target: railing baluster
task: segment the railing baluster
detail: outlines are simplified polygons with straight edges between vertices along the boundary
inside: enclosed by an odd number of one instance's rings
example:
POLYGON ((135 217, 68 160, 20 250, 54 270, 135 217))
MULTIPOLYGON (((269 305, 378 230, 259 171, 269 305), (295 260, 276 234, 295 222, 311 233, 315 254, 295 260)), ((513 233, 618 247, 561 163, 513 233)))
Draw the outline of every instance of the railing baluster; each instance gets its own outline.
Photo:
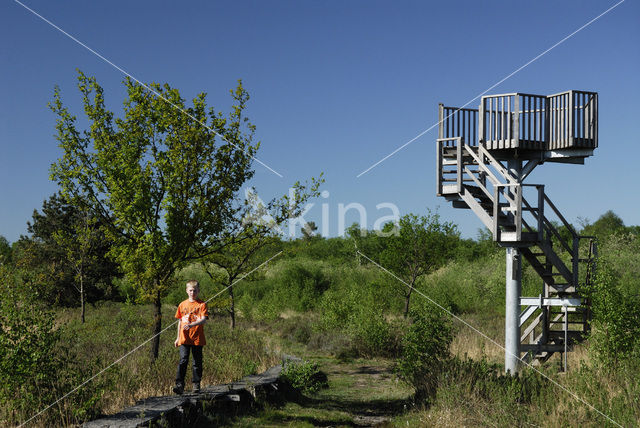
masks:
POLYGON ((532 101, 531 97, 527 96, 526 95, 527 101, 528 112, 527 115, 527 135, 525 139, 525 141, 529 141, 532 139, 531 136, 531 101, 532 101))

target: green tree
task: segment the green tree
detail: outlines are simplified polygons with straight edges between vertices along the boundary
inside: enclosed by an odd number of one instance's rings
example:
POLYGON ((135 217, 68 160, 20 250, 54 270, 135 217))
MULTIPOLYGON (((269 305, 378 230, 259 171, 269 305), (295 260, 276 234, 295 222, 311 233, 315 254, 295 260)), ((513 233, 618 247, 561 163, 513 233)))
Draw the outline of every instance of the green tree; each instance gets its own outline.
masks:
POLYGON ((226 272, 226 278, 223 282, 223 287, 227 289, 229 297, 229 304, 230 326, 234 330, 236 323, 234 283, 252 272, 267 259, 261 256, 266 248, 273 247, 282 243, 277 232, 290 218, 295 218, 301 214, 303 204, 311 197, 318 197, 318 188, 323 181, 322 174, 317 180, 313 178, 310 188, 297 182, 294 186, 294 200, 290 200, 288 196, 272 200, 266 205, 259 200, 255 191, 248 192, 245 202, 245 207, 241 214, 234 218, 225 237, 222 250, 202 259, 203 268, 213 281, 218 273, 210 269, 211 265, 221 268, 226 272))
POLYGON ((581 234, 584 235, 594 235, 601 239, 613 234, 618 233, 625 232, 626 228, 622 219, 612 211, 608 210, 596 220, 593 224, 589 224, 586 220, 582 221, 585 223, 581 234))
POLYGON ((100 232, 97 225, 96 219, 91 216, 89 208, 82 204, 78 210, 78 216, 72 226, 72 230, 66 231, 61 229, 53 233, 53 238, 65 254, 66 262, 68 266, 72 269, 77 286, 75 287, 80 296, 81 316, 81 322, 85 323, 85 298, 86 292, 85 287, 86 277, 91 266, 100 263, 92 249, 98 245, 100 232))
POLYGON ((442 266, 453 254, 459 239, 459 234, 455 225, 450 222, 441 222, 439 214, 428 212, 426 216, 417 216, 413 214, 408 214, 400 218, 397 224, 387 223, 382 231, 390 236, 380 238, 384 246, 379 257, 381 264, 403 279, 406 284, 404 288, 404 318, 409 314, 410 300, 417 278, 429 273, 442 266), (394 227, 397 233, 390 233, 394 227))
MULTIPOLYGON (((383 249, 386 242, 386 236, 383 236, 378 232, 361 227, 358 223, 354 223, 346 229, 346 235, 351 243, 355 256, 356 263, 359 265, 367 263, 367 260, 362 258, 361 253, 371 258, 378 259, 378 256, 383 249)), ((385 225, 387 233, 393 228, 393 223, 389 223, 385 225)))
POLYGON ((225 271, 226 275, 222 285, 227 290, 229 298, 229 306, 228 310, 230 318, 230 326, 233 330, 236 325, 236 319, 234 286, 235 282, 251 272, 255 269, 264 261, 255 256, 265 247, 278 243, 279 239, 271 234, 260 230, 256 227, 246 228, 236 235, 230 238, 222 251, 215 253, 208 257, 202 259, 203 268, 208 275, 214 280, 217 274, 215 270, 209 269, 212 265, 221 268, 225 271))
POLYGON ((101 229, 102 224, 98 218, 89 216, 83 220, 82 204, 70 202, 60 194, 56 193, 44 201, 41 211, 34 210, 32 220, 26 224, 30 236, 22 236, 15 244, 14 264, 21 270, 21 275, 36 287, 41 298, 53 303, 69 306, 77 306, 76 277, 77 272, 69 258, 69 253, 74 251, 68 246, 77 241, 77 231, 85 221, 90 223, 91 241, 85 258, 95 262, 83 264, 83 287, 85 300, 89 302, 117 297, 111 286, 112 278, 118 276, 117 265, 105 257, 110 248, 109 243, 101 229))
POLYGON ((8 241, 4 236, 0 235, 0 266, 10 264, 12 263, 12 248, 8 241))
POLYGON ((140 298, 152 301, 155 307, 154 330, 151 352, 153 359, 157 358, 162 323, 161 314, 161 299, 168 289, 174 273, 188 262, 221 251, 229 224, 244 210, 237 197, 241 186, 254 175, 252 163, 259 144, 253 142, 255 128, 244 115, 249 96, 240 81, 231 93, 234 105, 227 117, 206 105, 206 93, 197 94, 189 107, 178 90, 167 85, 151 84, 152 91, 128 78, 124 82, 127 91, 123 118, 116 118, 105 106, 103 90, 95 79, 79 72, 78 83, 90 129, 81 132, 77 130, 76 119, 62 103, 60 92, 57 87, 50 108, 57 114, 57 138, 64 155, 52 166, 52 179, 58 182, 66 196, 83 198, 106 223, 108 236, 113 242, 110 254, 119 264, 129 280, 136 285, 140 298))

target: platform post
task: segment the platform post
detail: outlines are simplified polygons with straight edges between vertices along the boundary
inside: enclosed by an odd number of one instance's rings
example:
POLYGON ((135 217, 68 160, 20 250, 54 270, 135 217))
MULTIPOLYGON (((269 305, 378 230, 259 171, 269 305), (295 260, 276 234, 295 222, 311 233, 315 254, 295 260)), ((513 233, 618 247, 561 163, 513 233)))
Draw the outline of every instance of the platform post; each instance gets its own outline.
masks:
MULTIPOLYGON (((505 333, 505 372, 515 375, 519 371, 520 349, 520 304, 521 290, 522 268, 521 254, 517 245, 506 248, 506 266, 505 333)), ((507 162, 507 166, 510 174, 520 185, 522 174, 522 162, 516 159, 512 159, 507 162)), ((521 206, 512 206, 511 215, 517 216, 516 210, 521 210, 521 206)))
POLYGON ((505 372, 510 372, 513 376, 519 371, 520 346, 520 328, 519 324, 520 312, 521 276, 521 256, 518 247, 506 247, 506 300, 505 323, 505 372))

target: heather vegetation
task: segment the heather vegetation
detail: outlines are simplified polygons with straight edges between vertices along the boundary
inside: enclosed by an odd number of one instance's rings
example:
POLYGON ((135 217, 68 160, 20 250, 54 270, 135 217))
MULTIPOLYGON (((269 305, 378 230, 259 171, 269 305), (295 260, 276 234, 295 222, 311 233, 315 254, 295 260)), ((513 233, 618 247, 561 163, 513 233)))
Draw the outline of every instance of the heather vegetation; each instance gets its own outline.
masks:
MULTIPOLYGON (((600 256, 596 281, 588 293, 593 305, 592 335, 569 356, 569 373, 559 374, 559 358, 553 358, 537 371, 526 369, 516 378, 502 374, 502 350, 452 316, 462 318, 500 344, 503 340, 504 252, 487 239, 465 240, 453 235, 454 246, 438 268, 416 278, 414 299, 405 319, 406 285, 375 264, 383 262, 371 250, 385 251, 385 239, 372 233, 357 237, 359 251, 355 250, 356 237, 332 238, 307 237, 291 241, 278 241, 254 254, 261 261, 282 250, 283 254, 235 285, 236 328, 228 325, 230 296, 223 291, 228 278, 223 267, 194 263, 176 272, 170 292, 163 299, 162 308, 164 319, 171 319, 183 292, 181 285, 187 277, 201 280, 203 297, 219 296, 209 302, 214 318, 206 327, 210 343, 205 349, 205 384, 226 382, 277 363, 281 352, 294 351, 329 356, 345 363, 364 357, 392 363, 396 378, 413 389, 410 410, 389 422, 400 425, 520 425, 531 423, 544 426, 633 424, 640 416, 638 379, 640 375, 639 262, 640 238, 635 227, 598 230, 600 256), (562 388, 577 394, 578 401, 562 388)), ((163 338, 156 361, 145 352, 134 352, 102 373, 103 369, 148 339, 152 330, 154 308, 133 298, 126 278, 101 278, 102 284, 110 279, 109 298, 90 299, 84 324, 73 304, 46 300, 58 282, 43 288, 20 263, 22 241, 8 247, 2 269, 2 348, 0 369, 5 380, 0 391, 4 403, 1 418, 7 425, 23 422, 67 393, 71 393, 29 423, 36 425, 71 425, 103 413, 111 413, 145 396, 169 393, 175 364, 175 351, 169 339, 163 338), (76 386, 100 372, 96 378, 76 390, 76 386)), ((323 393, 309 380, 319 369, 315 363, 307 363, 288 373, 310 395, 323 393)), ((524 289, 537 289, 536 275, 525 269, 524 289)), ((600 226, 599 221, 584 227, 585 232, 600 226)))

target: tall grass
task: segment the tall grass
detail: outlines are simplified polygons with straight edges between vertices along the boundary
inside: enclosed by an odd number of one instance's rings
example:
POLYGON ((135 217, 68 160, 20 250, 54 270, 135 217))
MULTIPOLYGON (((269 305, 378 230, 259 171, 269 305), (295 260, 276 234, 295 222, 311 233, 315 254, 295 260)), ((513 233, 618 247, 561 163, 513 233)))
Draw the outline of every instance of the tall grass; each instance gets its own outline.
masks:
MULTIPOLYGON (((99 413, 109 414, 117 412, 143 398, 154 396, 172 394, 171 388, 174 383, 179 351, 173 345, 178 327, 172 326, 162 335, 159 356, 154 362, 149 355, 150 345, 146 344, 111 368, 103 372, 104 368, 135 348, 151 336, 153 308, 149 305, 129 305, 111 302, 106 302, 87 309, 87 323, 80 323, 69 310, 60 310, 57 315, 62 335, 61 342, 63 350, 74 356, 74 366, 84 368, 83 373, 76 373, 72 383, 67 382, 66 392, 93 376, 101 373, 97 378, 32 422, 33 426, 64 426, 80 422, 99 413), (78 401, 78 397, 88 388, 95 392, 95 399, 89 403, 78 401)), ((262 371, 278 363, 279 357, 268 350, 257 332, 238 330, 230 331, 226 320, 216 317, 204 325, 207 342, 203 350, 204 364, 202 386, 226 383, 249 374, 262 371)), ((42 401, 37 408, 32 408, 5 418, 5 423, 12 424, 23 422, 50 403, 42 401)), ((163 326, 168 327, 174 322, 175 306, 164 304, 163 309, 163 326)), ((59 371, 63 375, 68 372, 62 366, 59 371)), ((186 377, 188 383, 191 374, 189 369, 186 377)))

